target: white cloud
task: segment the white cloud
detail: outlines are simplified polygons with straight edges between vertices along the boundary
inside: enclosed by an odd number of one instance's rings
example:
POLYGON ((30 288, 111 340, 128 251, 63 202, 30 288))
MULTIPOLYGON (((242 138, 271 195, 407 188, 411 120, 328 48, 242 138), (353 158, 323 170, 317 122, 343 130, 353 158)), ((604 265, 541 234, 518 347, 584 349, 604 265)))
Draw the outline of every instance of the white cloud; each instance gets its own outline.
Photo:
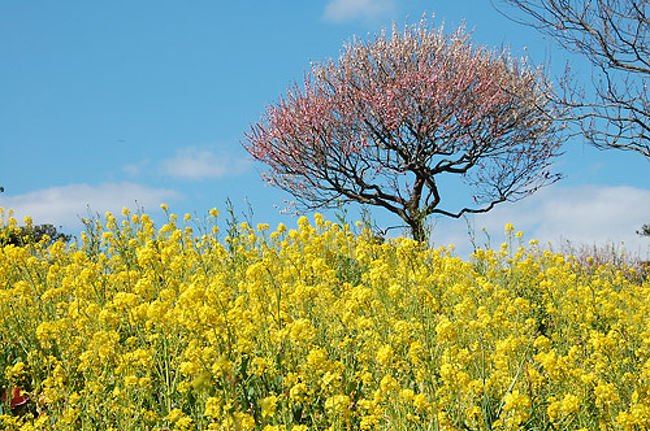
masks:
MULTIPOLYGON (((492 238, 492 247, 498 246, 503 239, 503 230, 506 223, 513 223, 517 230, 523 231, 528 239, 536 238, 544 245, 549 241, 557 249, 568 240, 574 246, 584 245, 589 246, 595 245, 604 246, 610 244, 619 245, 623 243, 628 252, 646 257, 650 251, 650 240, 635 233, 644 223, 650 223, 650 190, 632 187, 587 186, 573 187, 556 185, 541 190, 536 194, 516 203, 504 204, 485 214, 475 215, 474 220, 479 246, 486 240, 481 231, 484 227, 492 238)), ((466 253, 470 246, 465 222, 439 218, 433 234, 436 244, 441 245, 453 243, 466 253)))
POLYGON ((15 218, 20 222, 26 216, 31 216, 35 223, 50 223, 56 226, 75 227, 80 225, 80 217, 88 216, 88 207, 91 211, 103 213, 108 210, 118 215, 124 206, 133 209, 140 206, 146 210, 157 209, 160 203, 180 197, 174 190, 152 188, 132 183, 123 183, 107 183, 96 186, 85 184, 74 184, 38 190, 15 196, 0 196, 0 207, 15 210, 15 218))
POLYGON ((127 174, 131 176, 137 176, 140 172, 140 167, 136 164, 129 164, 131 165, 126 165, 123 167, 123 171, 127 174))
POLYGON ((394 6, 394 0, 330 0, 325 9, 324 14, 324 19, 331 21, 338 22, 358 18, 371 18, 383 13, 391 10, 394 6))
POLYGON ((200 149, 192 147, 180 150, 174 158, 162 161, 161 166, 161 170, 163 174, 178 178, 182 178, 191 180, 212 179, 241 174, 248 169, 250 162, 243 158, 237 158, 222 151, 217 154, 209 150, 200 149))
POLYGON ((131 164, 126 165, 122 167, 123 172, 132 177, 134 177, 140 175, 145 169, 149 164, 149 160, 144 160, 139 162, 131 164))

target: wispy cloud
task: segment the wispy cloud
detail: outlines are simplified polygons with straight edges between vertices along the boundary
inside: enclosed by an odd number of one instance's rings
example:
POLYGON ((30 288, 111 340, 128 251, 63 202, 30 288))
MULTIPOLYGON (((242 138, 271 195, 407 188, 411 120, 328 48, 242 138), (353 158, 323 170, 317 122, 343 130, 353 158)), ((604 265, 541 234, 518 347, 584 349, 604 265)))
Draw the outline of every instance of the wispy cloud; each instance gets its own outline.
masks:
POLYGON ((126 165, 122 167, 123 172, 130 176, 130 177, 134 177, 139 175, 147 168, 149 164, 149 159, 135 163, 126 165))
POLYGON ((80 225, 80 217, 87 216, 88 207, 92 211, 101 213, 108 211, 119 213, 124 206, 135 209, 136 205, 148 209, 157 208, 160 203, 179 198, 179 194, 173 190, 153 188, 133 183, 107 183, 96 186, 85 184, 74 184, 38 190, 15 196, 8 196, 0 195, 0 207, 14 210, 16 218, 20 221, 26 216, 31 216, 36 223, 47 223, 72 228, 80 225))
MULTIPOLYGON (((574 245, 591 245, 624 244, 628 251, 646 256, 650 250, 650 241, 637 235, 635 231, 645 223, 650 223, 650 190, 632 187, 583 186, 573 187, 555 185, 542 190, 536 194, 517 203, 500 205, 491 212, 475 216, 474 223, 479 235, 479 245, 482 240, 481 228, 492 234, 493 246, 503 238, 502 232, 505 224, 512 223, 530 239, 534 238, 543 243, 551 242, 556 247, 567 241, 574 245)), ((462 222, 441 219, 437 220, 433 237, 439 245, 454 243, 461 248, 469 246, 467 230, 462 222)))
POLYGON ((227 176, 232 176, 240 174, 247 170, 250 164, 248 160, 234 156, 224 151, 214 152, 210 150, 191 147, 180 150, 174 158, 163 160, 160 166, 163 174, 178 178, 192 180, 215 179, 227 176))
POLYGON ((395 0, 330 0, 325 9, 323 16, 325 20, 336 22, 340 22, 360 18, 372 18, 376 16, 389 11, 393 9, 395 4, 395 0))

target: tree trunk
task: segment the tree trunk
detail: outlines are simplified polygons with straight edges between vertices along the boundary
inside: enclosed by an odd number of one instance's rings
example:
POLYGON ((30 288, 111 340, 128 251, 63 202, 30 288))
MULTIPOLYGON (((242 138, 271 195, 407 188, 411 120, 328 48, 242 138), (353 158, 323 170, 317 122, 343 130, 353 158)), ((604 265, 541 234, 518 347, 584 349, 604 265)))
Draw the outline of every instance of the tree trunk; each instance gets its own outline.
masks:
POLYGON ((413 239, 418 242, 422 244, 427 244, 428 238, 424 226, 424 218, 416 218, 414 219, 410 219, 406 221, 410 228, 413 239))

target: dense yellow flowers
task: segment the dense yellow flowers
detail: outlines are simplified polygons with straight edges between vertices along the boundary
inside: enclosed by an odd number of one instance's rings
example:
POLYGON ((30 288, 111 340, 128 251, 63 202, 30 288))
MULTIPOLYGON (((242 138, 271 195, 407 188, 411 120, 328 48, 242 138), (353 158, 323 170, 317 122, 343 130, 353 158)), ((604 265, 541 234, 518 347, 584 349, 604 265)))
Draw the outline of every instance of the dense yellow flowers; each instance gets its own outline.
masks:
MULTIPOLYGON (((381 243, 365 228, 358 234, 316 215, 314 226, 303 216, 294 231, 281 224, 273 233, 267 224, 230 226, 226 237, 217 226, 218 211, 212 210, 206 223, 196 223, 189 214, 179 219, 163 207, 170 220, 157 230, 148 215, 123 211, 121 220, 108 213, 102 222, 91 222, 79 241, 67 247, 60 243, 0 248, 0 387, 4 401, 0 409, 0 429, 15 430, 349 430, 479 430, 536 429, 633 430, 650 429, 650 283, 614 267, 582 268, 572 257, 543 251, 533 240, 527 249, 512 247, 523 235, 507 225, 510 240, 497 251, 477 250, 468 262, 453 256, 451 249, 426 249, 403 237, 381 243)), ((16 228, 12 218, 0 228, 16 228)))

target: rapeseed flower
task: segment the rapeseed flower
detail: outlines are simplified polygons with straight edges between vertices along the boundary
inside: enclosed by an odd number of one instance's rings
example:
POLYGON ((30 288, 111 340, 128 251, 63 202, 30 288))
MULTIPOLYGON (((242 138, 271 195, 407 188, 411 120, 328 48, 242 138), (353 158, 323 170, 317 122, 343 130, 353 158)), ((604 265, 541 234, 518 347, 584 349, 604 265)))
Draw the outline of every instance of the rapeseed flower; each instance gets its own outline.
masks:
MULTIPOLYGON (((406 238, 388 239, 380 244, 366 227, 354 234, 349 225, 332 223, 317 214, 313 226, 307 217, 298 220, 297 230, 281 225, 272 233, 265 223, 252 228, 245 223, 218 229, 219 213, 215 208, 203 227, 188 215, 178 218, 162 206, 169 220, 158 229, 146 214, 134 214, 124 208, 121 221, 111 213, 89 224, 89 229, 75 243, 0 248, 0 365, 0 388, 6 403, 0 413, 0 428, 9 430, 120 429, 272 430, 343 429, 523 429, 528 428, 643 429, 650 428, 650 285, 637 277, 633 280, 614 267, 581 268, 573 257, 542 250, 534 240, 525 249, 514 226, 507 226, 508 241, 500 251, 478 249, 468 262, 453 256, 450 248, 427 249, 406 238)), ((16 226, 10 218, 3 226, 16 226)))

